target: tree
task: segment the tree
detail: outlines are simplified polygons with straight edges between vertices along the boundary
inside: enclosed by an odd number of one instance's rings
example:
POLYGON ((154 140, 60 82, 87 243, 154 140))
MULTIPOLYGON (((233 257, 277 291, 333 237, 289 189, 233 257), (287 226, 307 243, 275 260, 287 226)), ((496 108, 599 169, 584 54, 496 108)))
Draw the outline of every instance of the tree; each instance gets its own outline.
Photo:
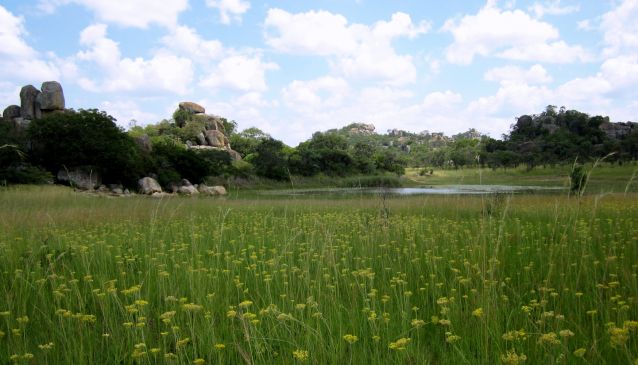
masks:
POLYGON ((122 183, 131 186, 135 184, 143 169, 142 160, 139 149, 133 139, 115 124, 115 119, 105 112, 94 109, 54 113, 31 122, 28 128, 28 135, 32 145, 31 156, 32 161, 56 175, 59 169, 84 166, 90 166, 101 173, 104 182, 122 183))
POLYGON ((281 141, 270 138, 261 141, 257 147, 252 159, 248 161, 254 165, 257 175, 276 180, 285 180, 288 176, 288 168, 284 149, 285 145, 281 141))

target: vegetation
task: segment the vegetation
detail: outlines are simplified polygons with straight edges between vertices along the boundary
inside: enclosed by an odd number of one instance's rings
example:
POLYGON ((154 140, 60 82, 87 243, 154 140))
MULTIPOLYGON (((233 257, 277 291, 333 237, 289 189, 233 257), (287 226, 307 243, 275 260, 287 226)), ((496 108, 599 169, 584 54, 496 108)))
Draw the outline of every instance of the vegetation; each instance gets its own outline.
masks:
POLYGON ((427 131, 416 133, 393 129, 384 134, 377 134, 371 125, 352 123, 342 128, 314 133, 311 138, 295 147, 288 146, 254 126, 239 132, 235 122, 224 118, 176 110, 171 119, 143 127, 134 126, 126 133, 116 126, 113 118, 104 112, 93 110, 53 114, 35 121, 26 129, 10 128, 9 123, 0 123, 0 145, 15 146, 0 152, 0 181, 7 183, 36 183, 49 180, 62 168, 87 167, 100 172, 105 183, 120 183, 134 189, 136 180, 143 176, 156 176, 165 189, 185 178, 195 183, 214 180, 227 186, 240 179, 242 187, 251 181, 266 179, 281 182, 313 177, 315 181, 370 176, 403 175, 408 167, 422 169, 419 179, 434 184, 441 171, 485 169, 501 170, 505 176, 523 166, 534 176, 533 170, 570 166, 574 160, 591 163, 605 157, 607 162, 619 165, 635 162, 638 157, 638 132, 627 125, 623 133, 615 133, 616 126, 601 116, 592 116, 573 110, 548 106, 542 113, 518 117, 509 134, 498 140, 482 135, 474 129, 450 137, 427 131), (234 150, 191 148, 204 138, 202 131, 211 129, 222 131, 234 150), (235 151, 244 159, 239 160, 235 151))
POLYGON ((597 363, 630 364, 638 358, 638 294, 637 269, 638 202, 635 195, 586 196, 575 199, 559 196, 431 197, 282 200, 221 200, 211 204, 209 199, 108 199, 74 195, 70 189, 55 187, 5 188, 0 195, 0 338, 0 358, 3 362, 63 364, 173 363, 186 364, 342 364, 499 364, 597 363))

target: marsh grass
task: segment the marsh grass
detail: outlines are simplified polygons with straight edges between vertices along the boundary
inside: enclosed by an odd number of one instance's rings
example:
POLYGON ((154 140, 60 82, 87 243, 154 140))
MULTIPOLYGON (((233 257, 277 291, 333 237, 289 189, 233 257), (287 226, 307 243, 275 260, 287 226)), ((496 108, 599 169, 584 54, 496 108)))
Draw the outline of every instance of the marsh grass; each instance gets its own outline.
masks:
POLYGON ((0 192, 0 362, 51 364, 162 364, 166 363, 281 364, 464 364, 633 363, 638 355, 638 200, 635 194, 586 195, 576 199, 561 195, 384 197, 341 199, 270 199, 106 198, 78 194, 60 187, 20 187, 0 192))

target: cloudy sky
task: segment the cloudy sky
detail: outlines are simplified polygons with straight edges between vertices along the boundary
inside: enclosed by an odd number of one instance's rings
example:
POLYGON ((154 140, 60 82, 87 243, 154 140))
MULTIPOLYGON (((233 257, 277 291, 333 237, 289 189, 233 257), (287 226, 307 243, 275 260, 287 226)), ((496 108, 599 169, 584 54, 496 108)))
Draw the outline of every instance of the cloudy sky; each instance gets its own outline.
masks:
POLYGON ((590 113, 608 115, 615 121, 638 120, 638 0, 523 0, 452 1, 418 0, 272 0, 264 2, 253 0, 0 0, 0 107, 19 103, 19 87, 30 83, 38 87, 43 81, 58 80, 63 84, 68 108, 101 108, 117 118, 121 126, 152 124, 169 117, 179 101, 195 101, 206 107, 207 112, 238 121, 240 129, 256 126, 291 145, 309 138, 314 131, 339 127, 352 122, 374 123, 379 132, 397 128, 418 132, 424 130, 457 133, 473 127, 496 138, 507 131, 517 115, 540 112, 549 103, 590 113))

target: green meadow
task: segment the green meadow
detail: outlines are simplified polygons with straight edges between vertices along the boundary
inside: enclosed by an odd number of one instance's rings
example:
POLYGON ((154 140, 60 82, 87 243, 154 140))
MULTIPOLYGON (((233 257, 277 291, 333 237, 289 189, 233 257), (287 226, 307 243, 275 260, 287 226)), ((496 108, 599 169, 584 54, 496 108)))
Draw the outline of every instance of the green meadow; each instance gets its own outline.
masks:
MULTIPOLYGON (((638 198, 625 173, 623 178, 610 177, 614 192, 606 194, 595 176, 591 179, 594 192, 578 198, 567 194, 409 197, 359 196, 347 199, 242 197, 241 192, 225 199, 172 197, 160 199, 142 197, 110 198, 78 193, 63 187, 10 187, 0 191, 0 364, 577 364, 635 364, 638 358, 638 198)), ((458 183, 459 172, 447 180, 436 172, 432 177, 412 177, 458 183)), ((488 171, 483 171, 480 178, 495 182, 488 171)), ((464 183, 475 183, 475 174, 467 175, 464 183)), ((515 181, 522 171, 500 181, 515 181)))

